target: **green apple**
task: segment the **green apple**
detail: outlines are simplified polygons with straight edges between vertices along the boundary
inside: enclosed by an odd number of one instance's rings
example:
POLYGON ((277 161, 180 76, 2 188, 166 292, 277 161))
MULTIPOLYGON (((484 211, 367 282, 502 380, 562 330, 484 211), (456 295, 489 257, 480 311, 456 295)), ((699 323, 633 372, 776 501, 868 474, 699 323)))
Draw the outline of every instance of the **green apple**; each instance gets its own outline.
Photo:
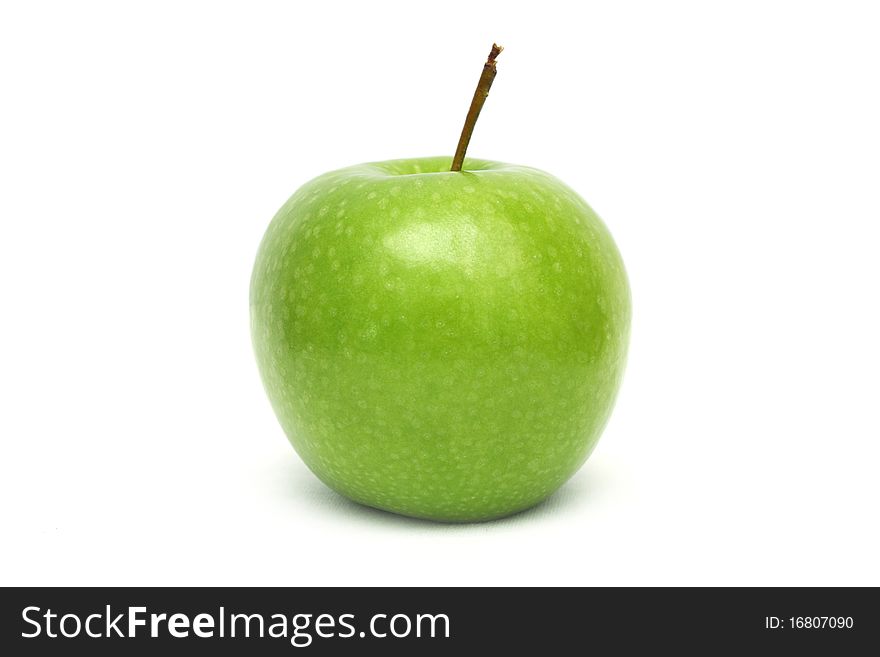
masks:
POLYGON ((630 326, 630 294, 622 259, 606 227, 579 195, 554 177, 537 169, 467 158, 461 171, 451 171, 448 156, 364 164, 321 175, 299 189, 274 217, 258 250, 251 286, 252 339, 265 388, 285 432, 307 466, 328 486, 359 503, 411 516, 447 521, 473 521, 495 518, 523 510, 548 497, 578 470, 595 446, 612 409, 624 369, 630 326))

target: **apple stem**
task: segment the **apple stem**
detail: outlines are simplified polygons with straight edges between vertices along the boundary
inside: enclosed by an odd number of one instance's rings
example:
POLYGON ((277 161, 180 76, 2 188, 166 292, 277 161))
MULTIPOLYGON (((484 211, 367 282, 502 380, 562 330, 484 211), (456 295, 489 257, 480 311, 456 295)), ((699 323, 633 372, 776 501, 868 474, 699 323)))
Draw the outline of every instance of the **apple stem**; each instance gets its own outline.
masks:
POLYGON ((504 48, 494 43, 485 64, 467 114, 450 170, 455 171, 461 171, 466 151, 470 141, 475 125, 490 89, 496 75, 496 58, 504 48))

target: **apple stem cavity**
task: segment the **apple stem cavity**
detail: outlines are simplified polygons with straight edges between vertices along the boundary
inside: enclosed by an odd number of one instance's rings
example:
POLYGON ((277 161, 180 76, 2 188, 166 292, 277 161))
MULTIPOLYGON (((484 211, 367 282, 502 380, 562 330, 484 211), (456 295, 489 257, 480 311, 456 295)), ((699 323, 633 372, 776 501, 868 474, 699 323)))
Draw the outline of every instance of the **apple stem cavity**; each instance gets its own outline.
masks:
POLYGON ((496 75, 496 58, 504 48, 493 43, 489 56, 485 64, 468 111, 451 167, 450 171, 461 171, 465 156, 475 125, 490 89, 496 75))

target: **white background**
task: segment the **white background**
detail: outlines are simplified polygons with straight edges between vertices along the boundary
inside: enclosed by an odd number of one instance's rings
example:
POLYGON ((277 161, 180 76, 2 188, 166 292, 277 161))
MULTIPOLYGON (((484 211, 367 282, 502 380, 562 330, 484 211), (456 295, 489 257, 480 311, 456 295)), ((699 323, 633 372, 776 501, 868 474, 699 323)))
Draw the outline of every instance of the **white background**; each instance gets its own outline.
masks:
POLYGON ((880 276, 880 39, 876 4, 849 2, 500 3, 501 2, 286 2, 20 3, 0 9, 0 552, 0 584, 208 585, 880 584, 878 521, 880 276), (625 256, 634 294, 634 321, 630 363, 616 411, 591 461, 549 503, 510 519, 480 525, 448 526, 405 519, 352 505, 323 487, 297 458, 276 422, 259 381, 249 339, 248 282, 257 245, 273 213, 301 183, 327 170, 365 161, 451 153, 482 64, 493 39, 505 46, 497 79, 471 144, 470 155, 546 168, 578 190, 605 219, 625 256))

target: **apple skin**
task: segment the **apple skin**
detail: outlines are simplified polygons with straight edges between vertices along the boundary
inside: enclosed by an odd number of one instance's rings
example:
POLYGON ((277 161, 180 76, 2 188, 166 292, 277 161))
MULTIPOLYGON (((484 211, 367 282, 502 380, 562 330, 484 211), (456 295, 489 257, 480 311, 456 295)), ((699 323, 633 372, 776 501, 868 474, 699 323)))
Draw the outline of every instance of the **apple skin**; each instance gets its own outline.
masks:
POLYGON ((546 499, 579 469, 594 448, 610 414, 624 370, 631 318, 630 291, 620 254, 603 222, 573 190, 541 170, 469 158, 462 172, 449 172, 450 157, 436 157, 369 163, 327 173, 302 186, 275 215, 259 248, 251 283, 250 304, 253 344, 265 389, 287 437, 308 467, 328 486, 356 502, 405 515, 444 521, 480 521, 515 513, 546 499))

